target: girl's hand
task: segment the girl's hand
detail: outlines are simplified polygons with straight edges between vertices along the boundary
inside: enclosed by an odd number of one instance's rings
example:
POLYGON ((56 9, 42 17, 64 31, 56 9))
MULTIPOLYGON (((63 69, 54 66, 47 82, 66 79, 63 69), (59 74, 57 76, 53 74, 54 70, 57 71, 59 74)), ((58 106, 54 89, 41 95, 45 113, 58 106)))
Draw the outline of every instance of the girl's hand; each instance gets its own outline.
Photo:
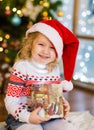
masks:
POLYGON ((29 122, 34 124, 38 124, 43 122, 46 121, 50 120, 50 118, 47 118, 39 116, 38 114, 41 109, 41 107, 36 108, 34 111, 32 111, 29 118, 29 122))
POLYGON ((65 98, 63 98, 63 102, 64 110, 64 117, 62 118, 66 118, 68 115, 70 110, 70 106, 68 102, 65 98))

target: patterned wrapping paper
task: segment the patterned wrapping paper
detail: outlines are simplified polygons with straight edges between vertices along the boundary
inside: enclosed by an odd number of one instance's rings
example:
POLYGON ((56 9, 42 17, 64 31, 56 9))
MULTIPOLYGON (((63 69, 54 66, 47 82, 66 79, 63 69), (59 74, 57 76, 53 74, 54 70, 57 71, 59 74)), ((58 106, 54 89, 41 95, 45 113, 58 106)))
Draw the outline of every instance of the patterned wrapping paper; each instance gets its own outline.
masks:
POLYGON ((38 107, 39 107, 40 105, 41 109, 39 113, 40 116, 45 117, 55 118, 59 118, 63 116, 63 107, 62 96, 63 98, 62 87, 61 88, 60 84, 38 84, 40 85, 36 84, 38 85, 32 85, 31 88, 31 98, 32 110, 33 110, 38 107))

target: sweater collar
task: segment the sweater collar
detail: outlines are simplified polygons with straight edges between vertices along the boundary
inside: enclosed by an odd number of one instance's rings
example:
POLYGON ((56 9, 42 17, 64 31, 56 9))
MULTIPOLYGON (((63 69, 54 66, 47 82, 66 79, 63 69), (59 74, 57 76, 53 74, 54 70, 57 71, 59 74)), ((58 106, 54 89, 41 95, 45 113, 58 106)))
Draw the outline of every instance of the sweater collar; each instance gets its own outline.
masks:
POLYGON ((32 59, 31 63, 35 71, 38 73, 44 74, 48 73, 48 71, 45 64, 41 64, 37 62, 33 59, 32 59))

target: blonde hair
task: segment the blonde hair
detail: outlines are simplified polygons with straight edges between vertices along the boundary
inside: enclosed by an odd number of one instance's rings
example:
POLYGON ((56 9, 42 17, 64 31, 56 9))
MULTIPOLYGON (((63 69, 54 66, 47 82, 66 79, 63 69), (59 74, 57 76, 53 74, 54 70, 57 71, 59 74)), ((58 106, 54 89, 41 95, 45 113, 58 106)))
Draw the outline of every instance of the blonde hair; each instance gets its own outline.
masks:
MULTIPOLYGON (((39 32, 31 32, 33 33, 29 33, 26 39, 25 37, 22 43, 22 49, 18 52, 17 56, 16 60, 17 59, 16 61, 21 59, 30 61, 32 59, 32 55, 33 43, 36 38, 42 33, 39 32)), ((51 72, 53 68, 57 65, 58 61, 57 63, 57 57, 55 60, 47 65, 47 69, 50 73, 51 72)))

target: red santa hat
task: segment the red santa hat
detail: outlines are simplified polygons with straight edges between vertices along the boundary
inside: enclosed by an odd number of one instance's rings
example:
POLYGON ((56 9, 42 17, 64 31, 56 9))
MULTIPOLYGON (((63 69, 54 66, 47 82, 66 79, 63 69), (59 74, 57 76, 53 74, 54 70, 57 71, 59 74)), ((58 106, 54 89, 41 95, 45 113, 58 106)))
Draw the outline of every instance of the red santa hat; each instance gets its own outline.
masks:
POLYGON ((46 36, 51 42, 54 46, 56 50, 57 54, 58 60, 62 59, 63 63, 64 78, 65 80, 63 83, 66 89, 64 90, 72 89, 72 84, 70 83, 71 80, 73 75, 75 64, 77 54, 79 43, 78 39, 76 37, 71 31, 58 21, 56 20, 43 20, 45 21, 41 21, 35 24, 29 29, 27 30, 26 35, 27 37, 29 33, 36 32, 36 31, 40 32, 46 36), (65 82, 68 81, 69 81, 69 82, 65 82))

